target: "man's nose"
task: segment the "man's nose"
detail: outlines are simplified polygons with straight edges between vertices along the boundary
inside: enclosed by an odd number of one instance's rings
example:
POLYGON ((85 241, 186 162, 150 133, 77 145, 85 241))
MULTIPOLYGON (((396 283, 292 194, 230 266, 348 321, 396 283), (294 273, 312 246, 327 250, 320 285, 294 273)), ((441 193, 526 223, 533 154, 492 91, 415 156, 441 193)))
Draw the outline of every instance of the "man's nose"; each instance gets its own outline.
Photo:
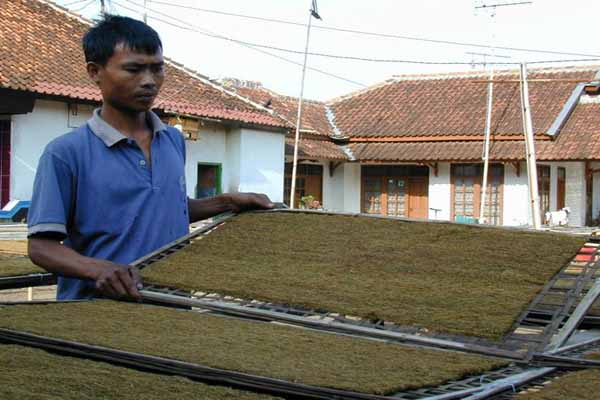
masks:
POLYGON ((157 85, 156 78, 152 72, 148 70, 147 70, 142 74, 141 85, 142 86, 146 88, 156 88, 157 85))

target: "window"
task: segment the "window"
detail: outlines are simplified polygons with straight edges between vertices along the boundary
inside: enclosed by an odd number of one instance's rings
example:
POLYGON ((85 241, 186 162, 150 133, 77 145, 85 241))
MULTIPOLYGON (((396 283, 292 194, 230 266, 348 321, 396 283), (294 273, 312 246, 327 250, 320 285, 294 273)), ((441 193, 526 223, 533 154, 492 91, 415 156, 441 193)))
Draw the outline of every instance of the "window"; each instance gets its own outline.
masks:
MULTIPOLYGON (((480 216, 480 210, 482 193, 481 189, 483 177, 483 164, 453 164, 451 171, 451 176, 453 189, 452 202, 452 212, 454 220, 464 222, 475 222, 480 216)), ((484 211, 484 218, 487 224, 498 225, 502 223, 502 191, 504 168, 502 164, 491 164, 489 167, 487 188, 484 211)))
POLYGON ((371 214, 382 214, 382 200, 383 194, 382 185, 382 181, 381 177, 372 177, 366 176, 363 181, 364 188, 363 199, 364 202, 363 207, 363 212, 371 214))
POLYGON ((566 169, 563 167, 558 167, 557 172, 557 210, 560 210, 564 208, 566 203, 566 169))
POLYGON ((546 212, 550 211, 550 166, 539 165, 537 166, 538 184, 538 191, 540 206, 541 215, 544 216, 546 212))
POLYGON ((389 166, 362 166, 362 213, 405 217, 428 218, 427 197, 429 167, 403 165, 389 166))
MULTIPOLYGON (((323 169, 322 165, 308 164, 298 164, 297 166, 295 196, 295 207, 298 208, 300 204, 300 199, 305 196, 311 195, 322 204, 322 191, 323 169)), ((290 203, 291 186, 292 178, 292 163, 286 163, 285 166, 284 193, 284 203, 289 205, 290 203)))

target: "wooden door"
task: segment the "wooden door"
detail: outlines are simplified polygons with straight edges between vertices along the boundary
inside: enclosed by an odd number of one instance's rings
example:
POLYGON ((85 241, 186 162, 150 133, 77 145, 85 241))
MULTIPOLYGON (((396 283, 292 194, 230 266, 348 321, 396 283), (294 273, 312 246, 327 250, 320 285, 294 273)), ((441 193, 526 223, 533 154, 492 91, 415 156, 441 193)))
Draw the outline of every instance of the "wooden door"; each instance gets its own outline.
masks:
POLYGON ((362 212, 372 214, 383 214, 384 192, 382 185, 382 178, 377 176, 365 176, 363 179, 363 199, 362 212))
POLYGON ((409 177, 408 198, 408 217, 413 218, 421 218, 425 219, 428 218, 429 211, 428 206, 428 181, 427 177, 409 177))
POLYGON ((318 201, 322 204, 322 176, 316 175, 306 175, 305 186, 305 195, 310 195, 314 197, 318 201))
POLYGON ((406 217, 406 178, 387 177, 385 180, 387 184, 387 194, 385 210, 385 215, 391 216, 406 217))
POLYGON ((557 210, 560 210, 565 207, 566 187, 566 169, 563 167, 558 167, 557 174, 557 210))
POLYGON ((11 148, 11 133, 10 129, 11 125, 11 120, 0 120, 0 207, 4 207, 10 200, 10 170, 11 164, 10 160, 11 148))

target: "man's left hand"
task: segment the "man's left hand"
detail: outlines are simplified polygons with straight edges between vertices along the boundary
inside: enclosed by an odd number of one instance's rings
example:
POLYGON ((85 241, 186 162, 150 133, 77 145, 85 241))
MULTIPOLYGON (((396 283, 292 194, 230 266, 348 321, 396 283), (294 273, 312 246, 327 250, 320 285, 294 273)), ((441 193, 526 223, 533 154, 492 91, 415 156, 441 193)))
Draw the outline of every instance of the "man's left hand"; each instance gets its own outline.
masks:
POLYGON ((270 200, 268 196, 264 194, 250 193, 230 193, 226 195, 230 198, 229 199, 231 210, 236 213, 252 210, 263 209, 271 209, 275 207, 274 203, 270 200))

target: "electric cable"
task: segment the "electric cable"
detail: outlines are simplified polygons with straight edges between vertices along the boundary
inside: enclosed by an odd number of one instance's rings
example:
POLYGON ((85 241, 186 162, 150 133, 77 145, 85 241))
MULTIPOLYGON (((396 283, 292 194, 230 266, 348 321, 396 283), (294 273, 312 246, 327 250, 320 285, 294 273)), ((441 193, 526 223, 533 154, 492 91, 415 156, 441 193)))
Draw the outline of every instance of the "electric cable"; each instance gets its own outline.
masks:
MULTIPOLYGON (((209 31, 202 32, 204 31, 188 23, 162 13, 160 14, 175 20, 189 26, 184 26, 150 15, 148 17, 171 26, 190 31, 206 35, 214 35, 216 38, 221 36, 209 31)), ((362 83, 318 68, 307 66, 307 69, 354 85, 366 88, 368 85, 362 83)), ((238 44, 258 52, 301 67, 303 64, 264 50, 259 48, 253 47, 252 45, 241 43, 235 40, 231 40, 231 42, 238 44)), ((138 13, 139 11, 126 6, 113 0, 111 3, 127 10, 138 13)), ((140 5, 129 0, 124 0, 139 7, 140 5)), ((159 13, 153 10, 148 11, 159 13)))
MULTIPOLYGON (((439 44, 480 48, 494 48, 504 50, 535 53, 563 55, 582 57, 600 57, 600 54, 579 53, 549 50, 524 48, 504 46, 494 46, 477 43, 445 40, 395 34, 389 34, 365 31, 338 27, 330 27, 318 25, 312 25, 312 28, 322 30, 347 33, 357 34, 376 37, 390 38, 439 44)), ((181 5, 169 2, 157 0, 152 0, 152 3, 185 9, 202 12, 248 19, 296 26, 306 28, 307 24, 303 23, 286 20, 246 15, 190 6, 181 5)))
MULTIPOLYGON (((350 61, 355 61, 381 63, 393 63, 406 64, 429 65, 500 65, 519 65, 519 62, 484 62, 462 61, 437 61, 425 60, 403 59, 386 59, 362 57, 345 55, 331 54, 319 52, 308 52, 308 55, 327 58, 350 61)), ((304 55, 303 51, 244 41, 219 34, 197 27, 192 24, 164 13, 146 7, 147 11, 170 18, 180 23, 186 24, 191 28, 184 29, 192 30, 203 35, 214 38, 232 42, 249 47, 267 49, 300 55, 304 55)), ((599 58, 574 59, 564 60, 547 60, 531 62, 531 63, 542 64, 572 62, 581 62, 600 61, 600 56, 596 56, 599 58)), ((183 29, 182 27, 155 17, 151 17, 157 20, 183 29)), ((144 6, 129 0, 124 0, 139 7, 144 6)), ((123 6, 122 7, 131 11, 139 12, 123 6)), ((351 82, 356 84, 358 82, 351 82)))

